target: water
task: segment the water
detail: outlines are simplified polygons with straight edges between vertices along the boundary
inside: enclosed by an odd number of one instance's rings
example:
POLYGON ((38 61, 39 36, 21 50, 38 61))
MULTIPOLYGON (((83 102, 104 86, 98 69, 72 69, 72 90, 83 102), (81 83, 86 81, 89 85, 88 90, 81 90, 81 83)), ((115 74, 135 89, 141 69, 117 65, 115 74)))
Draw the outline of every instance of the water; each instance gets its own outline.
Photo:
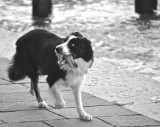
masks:
MULTIPOLYGON (((159 16, 152 18, 146 17, 139 18, 141 17, 134 12, 134 0, 68 0, 64 1, 54 0, 53 3, 53 13, 50 18, 52 20, 51 24, 47 19, 43 28, 49 30, 58 34, 64 36, 74 31, 79 31, 92 40, 95 51, 95 56, 105 60, 128 71, 144 74, 146 76, 160 81, 160 30, 160 18, 159 16)), ((20 33, 24 33, 28 31, 37 27, 35 26, 31 16, 32 15, 31 0, 0 0, 0 27, 12 31, 20 33)), ((158 9, 160 6, 158 4, 158 9)))

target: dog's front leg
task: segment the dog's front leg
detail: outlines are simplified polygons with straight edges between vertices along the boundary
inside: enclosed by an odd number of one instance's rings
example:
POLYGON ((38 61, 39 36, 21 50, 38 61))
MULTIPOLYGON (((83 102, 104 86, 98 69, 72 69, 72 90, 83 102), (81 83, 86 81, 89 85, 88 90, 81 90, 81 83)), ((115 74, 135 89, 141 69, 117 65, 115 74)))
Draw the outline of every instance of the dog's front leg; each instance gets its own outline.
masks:
POLYGON ((86 113, 84 109, 83 110, 82 100, 81 91, 81 87, 79 86, 73 86, 70 88, 72 88, 74 95, 77 107, 77 110, 81 119, 87 121, 91 121, 92 120, 92 116, 86 113))

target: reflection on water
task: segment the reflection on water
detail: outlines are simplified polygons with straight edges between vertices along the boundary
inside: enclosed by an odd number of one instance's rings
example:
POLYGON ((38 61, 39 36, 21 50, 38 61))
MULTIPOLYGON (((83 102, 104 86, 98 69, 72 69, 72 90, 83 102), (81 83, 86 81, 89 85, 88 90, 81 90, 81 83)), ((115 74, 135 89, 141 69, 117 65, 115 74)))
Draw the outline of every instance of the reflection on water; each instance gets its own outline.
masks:
MULTIPOLYGON (((79 31, 90 38, 92 40, 95 50, 95 56, 103 59, 109 62, 125 69, 128 71, 131 71, 144 74, 147 76, 160 80, 160 35, 160 16, 155 16, 149 17, 144 15, 140 16, 134 13, 134 0, 64 0, 66 1, 58 0, 53 0, 53 13, 51 17, 43 22, 44 28, 56 33, 60 35, 66 35, 74 31, 79 31)), ((0 0, 0 27, 7 29, 11 31, 20 32, 25 32, 36 27, 37 23, 32 20, 31 13, 31 0, 0 0)), ((160 6, 158 4, 158 9, 160 6)))

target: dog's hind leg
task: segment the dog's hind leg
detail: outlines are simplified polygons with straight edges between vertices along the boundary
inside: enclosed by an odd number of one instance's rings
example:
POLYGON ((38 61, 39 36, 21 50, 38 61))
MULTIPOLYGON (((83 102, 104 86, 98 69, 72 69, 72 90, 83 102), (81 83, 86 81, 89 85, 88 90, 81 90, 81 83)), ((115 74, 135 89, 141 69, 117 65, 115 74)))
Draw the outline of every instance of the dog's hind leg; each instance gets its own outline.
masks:
POLYGON ((33 97, 35 94, 34 89, 33 85, 34 86, 32 81, 31 80, 31 83, 30 92, 33 97))
POLYGON ((31 88, 30 92, 34 93, 34 91, 38 102, 38 106, 41 108, 47 108, 48 105, 47 104, 44 100, 39 90, 38 85, 38 81, 35 81, 31 79, 31 88))

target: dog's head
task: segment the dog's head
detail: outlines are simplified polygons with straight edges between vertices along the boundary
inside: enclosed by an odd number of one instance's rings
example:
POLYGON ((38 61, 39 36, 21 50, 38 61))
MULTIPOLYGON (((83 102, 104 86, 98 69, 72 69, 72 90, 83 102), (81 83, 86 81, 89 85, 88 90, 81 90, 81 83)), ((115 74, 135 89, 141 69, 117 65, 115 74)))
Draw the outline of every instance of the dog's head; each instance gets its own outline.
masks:
POLYGON ((71 61, 72 63, 72 68, 76 68, 79 66, 75 64, 77 63, 74 63, 74 59, 82 58, 84 61, 89 62, 91 60, 93 60, 93 51, 91 45, 91 41, 90 41, 86 38, 82 36, 83 35, 78 32, 74 32, 64 39, 64 43, 61 44, 56 47, 55 51, 57 54, 61 54, 65 56, 70 56, 65 58, 69 58, 69 62, 68 65, 71 61))

